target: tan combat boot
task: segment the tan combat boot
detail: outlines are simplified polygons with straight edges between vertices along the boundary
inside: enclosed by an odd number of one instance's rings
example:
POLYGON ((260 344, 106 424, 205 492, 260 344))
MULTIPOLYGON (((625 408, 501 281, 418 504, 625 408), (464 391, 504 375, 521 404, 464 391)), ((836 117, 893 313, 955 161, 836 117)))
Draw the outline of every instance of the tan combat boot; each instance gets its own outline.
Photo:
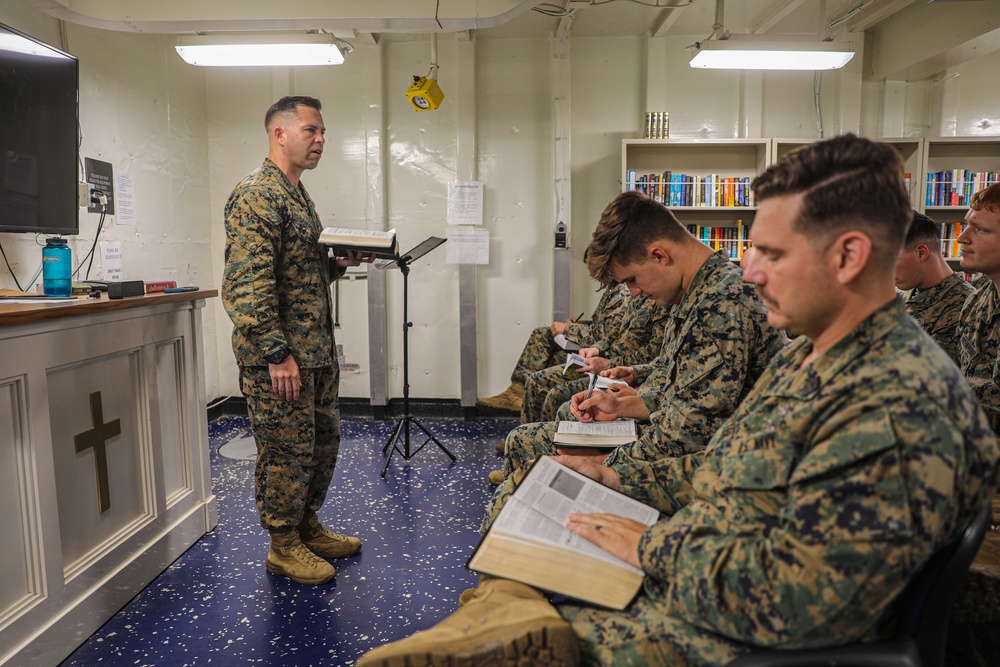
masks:
POLYGON ((580 663, 580 649, 578 640, 571 627, 538 591, 526 585, 506 580, 490 579, 481 583, 475 595, 461 608, 429 630, 417 633, 408 638, 373 650, 358 660, 357 667, 461 667, 479 665, 502 665, 506 667, 574 667, 580 663))
POLYGON ((498 409, 520 412, 524 393, 524 384, 515 381, 503 392, 495 396, 478 400, 477 404, 498 409))
POLYGON ((496 450, 498 454, 504 454, 505 452, 505 445, 506 441, 507 440, 503 439, 498 442, 496 446, 496 450))
POLYGON ((334 567, 311 551, 303 544, 297 531, 292 529, 278 532, 271 531, 271 542, 266 561, 266 568, 269 573, 283 575, 299 583, 313 585, 326 583, 334 578, 336 571, 334 567))
POLYGON ((495 486, 498 486, 503 483, 504 479, 504 472, 501 468, 497 470, 494 470, 489 473, 488 477, 489 483, 495 486))
POLYGON ((321 524, 316 514, 309 513, 302 521, 298 527, 298 533, 304 545, 315 554, 324 558, 338 558, 351 556, 359 553, 363 545, 358 538, 332 532, 321 524))

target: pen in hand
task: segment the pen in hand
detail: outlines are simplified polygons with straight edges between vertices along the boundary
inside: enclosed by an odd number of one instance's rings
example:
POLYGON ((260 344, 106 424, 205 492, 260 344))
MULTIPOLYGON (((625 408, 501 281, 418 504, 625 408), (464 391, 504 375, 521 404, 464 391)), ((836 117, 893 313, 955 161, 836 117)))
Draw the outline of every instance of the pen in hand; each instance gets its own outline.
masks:
POLYGON ((584 315, 585 311, 580 313, 577 317, 577 318, 569 320, 569 322, 573 322, 574 323, 579 322, 584 315))

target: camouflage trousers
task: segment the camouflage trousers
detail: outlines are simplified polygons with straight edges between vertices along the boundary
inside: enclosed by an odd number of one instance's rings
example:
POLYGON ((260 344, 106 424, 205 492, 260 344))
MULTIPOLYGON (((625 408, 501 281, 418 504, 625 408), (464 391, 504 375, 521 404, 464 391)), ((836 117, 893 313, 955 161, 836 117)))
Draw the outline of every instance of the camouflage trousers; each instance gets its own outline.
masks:
POLYGON ((557 365, 531 374, 525 386, 525 390, 521 412, 521 423, 524 424, 554 420, 560 407, 576 393, 587 390, 588 381, 586 377, 574 380, 563 374, 563 365, 557 365))
POLYGON ((624 610, 616 611, 570 604, 557 605, 558 612, 569 622, 580 641, 583 664, 644 667, 650 665, 669 667, 689 667, 693 665, 725 665, 737 658, 743 649, 738 645, 669 615, 667 605, 647 589, 641 589, 635 600, 624 610))
POLYGON ((332 368, 300 369, 302 385, 299 400, 285 401, 273 392, 269 372, 266 367, 247 367, 240 370, 241 390, 246 399, 258 454, 255 476, 255 498, 262 527, 268 529, 297 526, 307 512, 317 512, 324 502, 333 474, 340 445, 340 417, 338 399, 339 369, 335 364, 332 368))
POLYGON ((543 326, 536 328, 532 331, 526 344, 511 375, 511 382, 517 382, 526 385, 529 377, 532 373, 543 370, 552 366, 565 364, 567 353, 555 344, 549 327, 543 326))

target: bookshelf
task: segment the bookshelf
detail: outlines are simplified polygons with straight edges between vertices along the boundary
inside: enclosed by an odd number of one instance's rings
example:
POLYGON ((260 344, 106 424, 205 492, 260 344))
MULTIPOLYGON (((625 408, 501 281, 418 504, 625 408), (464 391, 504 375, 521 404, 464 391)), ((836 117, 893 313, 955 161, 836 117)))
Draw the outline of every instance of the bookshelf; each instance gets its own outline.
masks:
MULTIPOLYGON (((907 183, 907 187, 913 207, 921 212, 924 191, 922 176, 924 172, 925 142, 923 138, 873 138, 872 139, 892 145, 899 152, 905 163, 905 171, 909 176, 907 183)), ((813 142, 800 139, 781 139, 777 138, 772 140, 772 161, 776 161, 792 150, 813 142)))
POLYGON ((958 246, 954 239, 965 228, 964 217, 968 210, 968 200, 972 193, 995 182, 1000 175, 1000 137, 942 137, 925 139, 922 175, 922 193, 920 210, 942 225, 942 250, 948 262, 957 268, 959 261, 958 246))
POLYGON ((747 233, 756 210, 749 184, 771 161, 769 139, 729 139, 693 140, 671 139, 623 139, 622 144, 622 191, 639 190, 651 195, 669 207, 682 224, 714 249, 729 249, 732 260, 738 260, 747 244, 747 233))

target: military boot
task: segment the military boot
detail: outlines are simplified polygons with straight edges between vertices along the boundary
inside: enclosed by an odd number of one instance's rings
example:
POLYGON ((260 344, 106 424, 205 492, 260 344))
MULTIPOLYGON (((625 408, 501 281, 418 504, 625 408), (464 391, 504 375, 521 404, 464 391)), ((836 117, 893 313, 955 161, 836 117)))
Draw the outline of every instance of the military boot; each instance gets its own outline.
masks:
POLYGON ((498 454, 504 454, 505 452, 505 447, 506 441, 507 440, 503 439, 499 441, 498 442, 496 446, 496 450, 498 454))
POLYGON ((502 665, 506 667, 574 667, 580 663, 580 649, 578 640, 571 627, 538 591, 526 585, 506 580, 490 579, 481 584, 475 595, 461 608, 429 630, 417 633, 408 638, 373 650, 358 660, 357 667, 462 667, 478 665, 502 665))
POLYGON ((315 554, 324 558, 338 558, 351 556, 359 553, 363 545, 358 538, 332 532, 321 524, 316 514, 309 512, 298 526, 298 533, 303 544, 315 554))
POLYGON ((299 583, 313 585, 326 583, 334 578, 336 571, 334 567, 311 551, 303 544, 297 531, 293 529, 271 532, 271 542, 266 561, 266 568, 269 573, 283 575, 299 583))
POLYGON ((488 479, 490 483, 494 486, 498 486, 503 483, 505 478, 504 473, 505 472, 501 469, 491 471, 488 475, 488 479))
POLYGON ((478 400, 477 404, 497 409, 520 412, 524 393, 524 386, 522 383, 515 381, 503 392, 495 396, 478 400))

